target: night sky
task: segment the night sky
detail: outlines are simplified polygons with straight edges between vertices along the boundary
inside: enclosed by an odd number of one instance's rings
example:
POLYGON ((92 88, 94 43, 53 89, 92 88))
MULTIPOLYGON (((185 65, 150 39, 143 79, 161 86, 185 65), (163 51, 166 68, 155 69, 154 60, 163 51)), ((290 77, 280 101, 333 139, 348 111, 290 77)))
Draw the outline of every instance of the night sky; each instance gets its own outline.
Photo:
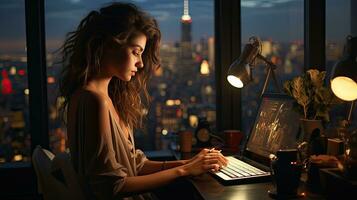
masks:
MULTIPOLYGON (((303 40, 303 0, 242 0, 242 33, 243 41, 252 35, 257 35, 262 38, 268 38, 284 42, 295 40, 303 40)), ((97 10, 111 1, 105 0, 45 0, 45 12, 47 45, 48 49, 57 48, 63 40, 66 33, 73 30, 84 16, 91 10, 95 9, 97 10)), ((24 49, 25 35, 24 0, 0 0, 0 52, 7 52, 20 49, 24 49)), ((132 0, 126 2, 132 2, 148 12, 158 20, 163 37, 163 42, 174 42, 180 40, 180 18, 183 12, 183 0, 132 0)), ((327 39, 338 41, 344 41, 345 36, 350 33, 350 22, 349 18, 350 12, 349 8, 350 0, 327 0, 327 39)), ((192 27, 193 40, 197 41, 202 37, 214 36, 214 0, 190 0, 190 14, 193 20, 192 27)))

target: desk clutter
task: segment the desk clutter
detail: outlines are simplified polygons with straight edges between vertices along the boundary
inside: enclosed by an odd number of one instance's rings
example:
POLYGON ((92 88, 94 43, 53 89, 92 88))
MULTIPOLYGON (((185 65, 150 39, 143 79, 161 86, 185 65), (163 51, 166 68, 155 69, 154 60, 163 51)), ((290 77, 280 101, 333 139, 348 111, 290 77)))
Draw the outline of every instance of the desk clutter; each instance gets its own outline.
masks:
POLYGON ((271 166, 276 189, 268 192, 270 196, 275 199, 287 199, 303 197, 306 195, 303 193, 299 193, 298 188, 300 184, 300 178, 304 167, 302 162, 298 160, 298 149, 289 149, 287 150, 281 150, 277 151, 276 155, 271 156, 272 161, 271 162, 271 166))
POLYGON ((341 188, 352 188, 346 192, 353 193, 355 189, 357 177, 357 131, 346 133, 340 138, 338 133, 332 137, 318 121, 309 121, 311 130, 303 126, 299 116, 293 109, 294 100, 286 95, 278 94, 263 94, 255 121, 249 133, 243 133, 238 130, 224 130, 217 134, 213 133, 208 122, 204 118, 200 119, 196 130, 180 132, 181 152, 185 153, 196 152, 203 148, 210 148, 215 147, 222 150, 223 155, 234 155, 228 158, 230 162, 228 166, 211 175, 223 185, 236 185, 261 182, 272 182, 276 189, 269 192, 269 196, 273 198, 282 198, 287 199, 303 197, 304 195, 301 191, 301 185, 304 189, 303 192, 327 196, 339 189, 334 190, 332 180, 339 179, 341 188), (276 158, 280 156, 279 160, 271 160, 270 154, 275 154, 276 158), (336 169, 331 171, 328 169, 336 169))
POLYGON ((225 130, 219 133, 214 133, 211 129, 209 123, 205 117, 200 117, 198 123, 197 127, 193 130, 185 130, 179 131, 177 135, 178 141, 174 146, 176 146, 172 149, 178 150, 183 153, 198 152, 204 148, 216 148, 222 150, 226 153, 231 154, 237 154, 241 151, 240 146, 244 138, 244 134, 239 130, 225 130))

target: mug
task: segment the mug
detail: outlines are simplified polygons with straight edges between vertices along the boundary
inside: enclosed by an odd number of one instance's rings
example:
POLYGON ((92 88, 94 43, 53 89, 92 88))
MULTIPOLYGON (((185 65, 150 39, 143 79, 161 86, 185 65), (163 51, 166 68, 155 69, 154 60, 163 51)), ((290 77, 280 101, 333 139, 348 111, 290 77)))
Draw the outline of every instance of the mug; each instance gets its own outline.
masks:
POLYGON ((243 137, 243 135, 241 131, 239 130, 226 130, 225 129, 224 134, 225 147, 229 150, 234 152, 238 152, 239 150, 239 146, 243 137))
POLYGON ((275 181, 276 191, 276 196, 284 198, 301 196, 298 193, 299 183, 300 185, 300 179, 303 168, 303 163, 297 161, 297 150, 293 149, 287 150, 279 150, 277 153, 277 158, 271 162, 271 166, 273 174, 273 177, 275 181))

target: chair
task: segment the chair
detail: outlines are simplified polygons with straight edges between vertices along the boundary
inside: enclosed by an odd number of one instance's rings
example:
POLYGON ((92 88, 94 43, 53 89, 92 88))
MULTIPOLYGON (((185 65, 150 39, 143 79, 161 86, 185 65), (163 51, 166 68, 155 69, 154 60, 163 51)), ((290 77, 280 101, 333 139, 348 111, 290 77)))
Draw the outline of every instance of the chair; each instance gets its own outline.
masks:
POLYGON ((56 156, 49 151, 45 149, 44 150, 41 146, 37 146, 34 151, 32 156, 32 160, 34 168, 36 172, 38 185, 38 192, 43 195, 44 200, 85 200, 84 194, 79 183, 77 175, 74 170, 70 160, 70 156, 66 153, 61 153, 56 156))

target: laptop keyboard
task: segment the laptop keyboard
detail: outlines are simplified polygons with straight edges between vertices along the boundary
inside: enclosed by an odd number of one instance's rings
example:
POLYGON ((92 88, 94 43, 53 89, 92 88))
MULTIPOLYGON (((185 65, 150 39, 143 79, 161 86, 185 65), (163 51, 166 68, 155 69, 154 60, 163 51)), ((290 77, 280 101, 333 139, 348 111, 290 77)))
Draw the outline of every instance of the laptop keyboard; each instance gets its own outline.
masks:
POLYGON ((213 173, 218 176, 224 180, 230 180, 243 179, 257 177, 265 176, 269 176, 270 172, 263 171, 249 164, 231 156, 227 156, 229 157, 226 157, 229 161, 227 166, 221 169, 217 172, 213 173))

